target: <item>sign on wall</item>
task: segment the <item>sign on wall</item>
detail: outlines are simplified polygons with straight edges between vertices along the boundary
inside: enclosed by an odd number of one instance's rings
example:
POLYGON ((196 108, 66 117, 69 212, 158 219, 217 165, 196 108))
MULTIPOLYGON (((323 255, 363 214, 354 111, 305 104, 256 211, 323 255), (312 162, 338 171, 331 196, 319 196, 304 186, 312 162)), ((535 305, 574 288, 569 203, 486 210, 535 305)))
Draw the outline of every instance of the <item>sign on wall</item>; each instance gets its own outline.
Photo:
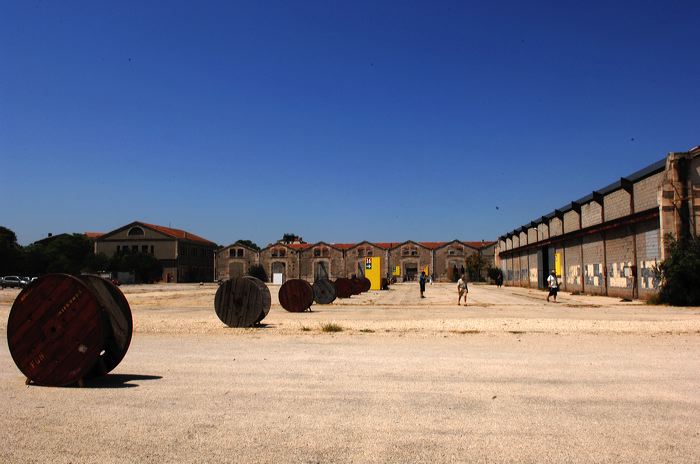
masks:
POLYGON ((380 257, 367 257, 365 260, 365 277, 370 280, 371 284, 371 290, 381 290, 381 262, 380 257))

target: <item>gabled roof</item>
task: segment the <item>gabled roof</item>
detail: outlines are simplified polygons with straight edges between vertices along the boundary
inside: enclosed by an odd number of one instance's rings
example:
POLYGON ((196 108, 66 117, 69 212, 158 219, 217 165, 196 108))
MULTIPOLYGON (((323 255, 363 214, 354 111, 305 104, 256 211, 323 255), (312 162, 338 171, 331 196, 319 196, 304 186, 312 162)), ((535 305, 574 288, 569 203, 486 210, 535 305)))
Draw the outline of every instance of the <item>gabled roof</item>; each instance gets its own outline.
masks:
POLYGON ((207 245, 216 246, 216 244, 195 234, 183 230, 151 224, 139 221, 135 221, 133 222, 106 233, 97 238, 98 240, 105 238, 118 232, 136 226, 144 227, 155 231, 174 239, 185 240, 199 243, 207 245))
POLYGON ((420 245, 426 248, 433 250, 440 248, 448 244, 450 242, 418 242, 419 244, 420 245))
POLYGON ((331 243, 333 244, 329 244, 337 249, 344 250, 346 250, 352 248, 358 244, 352 243, 331 243))
POLYGON ((104 233, 100 232, 84 232, 84 235, 89 238, 91 239, 95 239, 100 237, 104 235, 104 233))
POLYGON ((496 241, 482 241, 478 242, 472 241, 465 241, 461 243, 463 243, 471 247, 479 249, 488 247, 492 245, 496 244, 496 241))
POLYGON ((313 244, 305 243, 294 243, 285 245, 289 248, 296 250, 305 250, 310 248, 314 246, 313 244))
POLYGON ((166 235, 175 238, 180 239, 207 244, 216 245, 215 243, 197 235, 180 229, 176 229, 137 221, 135 224, 140 224, 149 228, 153 229, 166 235))

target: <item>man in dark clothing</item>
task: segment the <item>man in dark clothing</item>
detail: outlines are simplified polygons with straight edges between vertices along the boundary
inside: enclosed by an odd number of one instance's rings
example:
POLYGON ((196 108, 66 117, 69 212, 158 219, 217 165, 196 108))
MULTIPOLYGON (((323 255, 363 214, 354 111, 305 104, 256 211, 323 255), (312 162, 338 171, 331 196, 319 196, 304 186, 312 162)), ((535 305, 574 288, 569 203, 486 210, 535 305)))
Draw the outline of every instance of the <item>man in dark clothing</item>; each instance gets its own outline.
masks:
POLYGON ((425 298, 424 294, 425 290, 426 280, 426 275, 424 271, 422 271, 420 275, 419 280, 420 292, 421 298, 425 298))

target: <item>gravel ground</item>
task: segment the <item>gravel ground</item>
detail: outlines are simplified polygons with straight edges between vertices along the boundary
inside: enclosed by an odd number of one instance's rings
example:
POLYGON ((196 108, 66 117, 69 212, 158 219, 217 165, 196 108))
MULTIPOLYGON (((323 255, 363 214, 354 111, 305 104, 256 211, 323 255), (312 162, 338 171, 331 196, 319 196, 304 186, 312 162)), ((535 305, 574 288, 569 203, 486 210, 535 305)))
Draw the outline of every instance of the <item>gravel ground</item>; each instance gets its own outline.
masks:
MULTIPOLYGON (((228 329, 219 322, 212 309, 216 286, 182 285, 122 286, 132 307, 135 324, 134 341, 123 362, 110 375, 83 388, 26 387, 4 344, 0 348, 0 417, 0 462, 577 462, 700 462, 700 308, 671 308, 609 298, 562 295, 558 304, 545 304, 542 291, 470 286, 470 307, 457 307, 453 285, 429 285, 425 301, 417 297, 416 285, 396 285, 390 292, 374 292, 300 314, 287 313, 275 304, 262 329, 228 329), (332 321, 344 331, 326 334, 320 327, 332 321)), ((17 290, 0 290, 0 324, 4 327, 17 290)), ((277 287, 271 287, 275 303, 277 287)))

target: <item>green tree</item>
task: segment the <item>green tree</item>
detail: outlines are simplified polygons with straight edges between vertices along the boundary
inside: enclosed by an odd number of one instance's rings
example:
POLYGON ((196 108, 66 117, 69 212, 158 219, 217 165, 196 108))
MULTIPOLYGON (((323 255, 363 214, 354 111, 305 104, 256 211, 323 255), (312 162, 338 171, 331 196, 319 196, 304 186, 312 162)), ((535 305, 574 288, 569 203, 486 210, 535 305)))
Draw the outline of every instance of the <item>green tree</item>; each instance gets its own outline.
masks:
POLYGON ((695 237, 680 241, 668 236, 669 244, 669 253, 667 258, 660 264, 658 269, 661 282, 660 298, 662 302, 678 306, 693 306, 700 305, 700 239, 695 237))
POLYGON ((481 281, 482 279, 481 274, 483 270, 486 270, 489 264, 487 260, 482 256, 478 254, 471 254, 466 259, 466 270, 470 281, 481 281))
POLYGON ((114 255, 110 261, 109 266, 111 271, 133 272, 137 283, 150 283, 161 279, 163 270, 162 265, 154 256, 146 253, 120 253, 114 255))
POLYGON ((251 276, 255 277, 263 281, 263 282, 267 282, 268 281, 268 277, 265 270, 263 266, 261 265, 253 264, 255 265, 251 265, 249 269, 247 274, 251 276))
POLYGON ((260 251, 261 248, 254 242, 250 240, 238 240, 236 243, 247 247, 257 251, 260 251))
POLYGON ((5 227, 0 226, 0 276, 19 273, 23 270, 20 269, 21 263, 21 248, 17 241, 16 234, 11 230, 5 227))
POLYGON ((496 281, 500 275, 501 278, 503 274, 502 270, 496 267, 488 267, 487 272, 488 278, 494 281, 496 281))

